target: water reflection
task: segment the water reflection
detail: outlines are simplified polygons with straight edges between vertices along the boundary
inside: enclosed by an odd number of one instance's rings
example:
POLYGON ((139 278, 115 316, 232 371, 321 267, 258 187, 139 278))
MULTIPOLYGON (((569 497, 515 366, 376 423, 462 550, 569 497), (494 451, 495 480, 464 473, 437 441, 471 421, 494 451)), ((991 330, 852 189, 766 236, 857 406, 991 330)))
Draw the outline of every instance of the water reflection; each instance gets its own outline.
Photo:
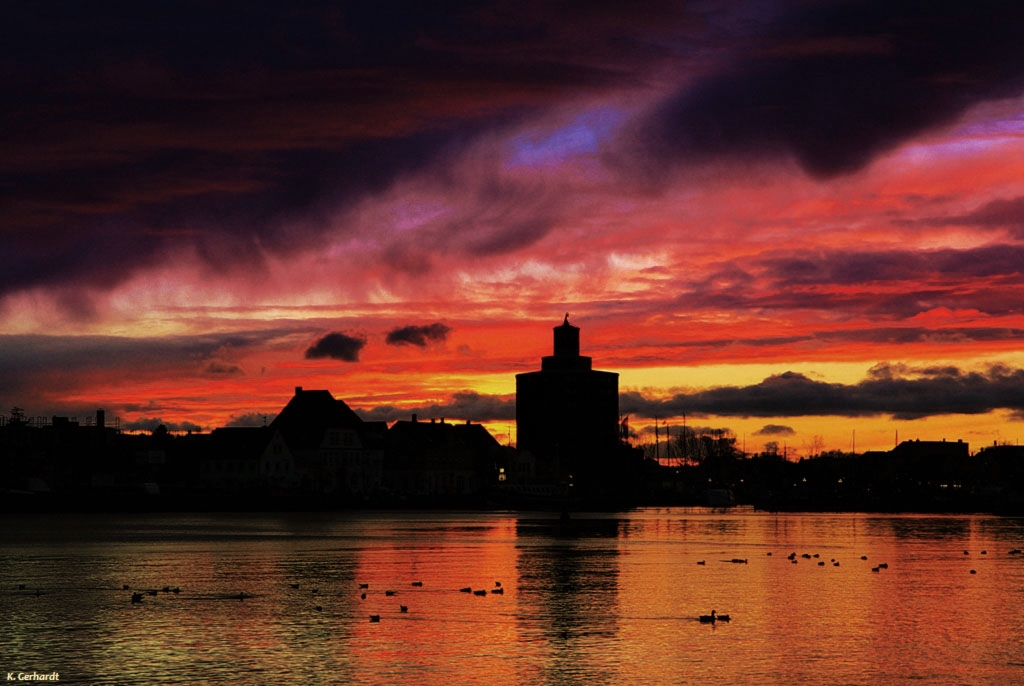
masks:
POLYGON ((134 518, 10 517, 0 529, 0 644, 1 670, 59 671, 66 682, 168 684, 229 681, 359 683, 798 683, 1024 683, 1024 618, 1012 608, 1024 592, 1024 556, 1008 552, 1024 546, 1023 521, 975 516, 782 515, 679 509, 579 517, 569 520, 503 513, 400 513, 320 515, 165 515, 134 518), (713 609, 733 615, 729 625, 709 626, 696 620, 713 609), (132 592, 144 593, 141 603, 131 603, 132 592))
POLYGON ((872 535, 883 536, 890 536, 902 541, 927 540, 958 541, 966 541, 970 539, 971 525, 971 520, 963 517, 949 517, 933 516, 931 517, 891 517, 871 518, 867 520, 868 529, 872 535))
POLYGON ((521 639, 536 644, 541 656, 538 674, 520 674, 520 680, 559 683, 582 681, 584 676, 590 683, 614 683, 615 675, 611 668, 618 630, 619 537, 620 521, 612 518, 560 520, 555 522, 525 518, 519 521, 517 528, 518 631, 521 639), (604 659, 595 662, 593 653, 601 650, 604 659))

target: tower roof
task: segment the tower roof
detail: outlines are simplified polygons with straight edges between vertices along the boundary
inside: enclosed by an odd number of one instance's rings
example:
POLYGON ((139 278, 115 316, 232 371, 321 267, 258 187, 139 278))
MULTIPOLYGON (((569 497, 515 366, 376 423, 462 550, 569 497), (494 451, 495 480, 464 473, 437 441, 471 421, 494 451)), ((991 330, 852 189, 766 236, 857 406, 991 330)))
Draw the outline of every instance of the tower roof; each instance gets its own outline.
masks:
POLYGON ((552 356, 542 358, 542 369, 589 369, 591 364, 590 357, 580 356, 580 328, 569 323, 569 314, 566 313, 563 323, 553 328, 554 340, 553 352, 552 356))

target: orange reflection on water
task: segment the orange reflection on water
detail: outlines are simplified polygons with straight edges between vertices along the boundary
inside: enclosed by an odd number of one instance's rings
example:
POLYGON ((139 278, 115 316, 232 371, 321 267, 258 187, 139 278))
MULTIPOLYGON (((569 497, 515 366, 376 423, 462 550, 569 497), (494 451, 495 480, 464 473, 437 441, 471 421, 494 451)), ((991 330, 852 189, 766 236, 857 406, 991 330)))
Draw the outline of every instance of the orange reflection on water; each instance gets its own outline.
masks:
POLYGON ((1024 546, 1022 521, 982 516, 775 515, 739 510, 674 509, 574 516, 568 523, 553 515, 469 513, 403 513, 271 516, 149 517, 126 537, 122 523, 98 519, 67 536, 68 522, 22 523, 23 538, 0 531, 8 556, 0 571, 0 633, 6 653, 88 683, 147 683, 224 682, 239 675, 286 683, 308 680, 341 683, 903 683, 1019 683, 1024 675, 1024 620, 1014 607, 1024 592, 1024 557, 1007 551, 1024 546), (161 591, 134 605, 122 582, 141 589, 180 586, 180 594, 161 591), (697 618, 713 609, 732 615, 729 623, 703 624, 697 618), (38 579, 43 595, 17 590, 17 580, 38 579), (465 587, 488 591, 481 596, 459 590, 465 587))
POLYGON ((427 515, 412 528, 407 521, 387 522, 375 534, 381 541, 362 550, 356 562, 355 580, 349 592, 357 601, 351 640, 345 648, 353 659, 372 671, 399 683, 464 683, 468 674, 471 681, 516 682, 515 661, 506 659, 517 640, 514 617, 517 594, 513 519, 489 519, 483 524, 470 519, 453 527, 450 522, 432 526, 427 515), (485 593, 463 592, 464 587, 485 593))

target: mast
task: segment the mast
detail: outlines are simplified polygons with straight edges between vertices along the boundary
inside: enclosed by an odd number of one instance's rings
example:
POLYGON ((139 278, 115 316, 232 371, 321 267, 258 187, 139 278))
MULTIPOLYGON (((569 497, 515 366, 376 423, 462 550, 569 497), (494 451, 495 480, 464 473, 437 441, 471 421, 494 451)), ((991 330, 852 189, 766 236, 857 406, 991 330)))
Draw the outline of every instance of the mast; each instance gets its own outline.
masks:
POLYGON ((686 415, 684 411, 682 417, 683 421, 682 444, 682 454, 681 459, 683 464, 689 464, 688 448, 689 440, 687 433, 686 422, 686 415))
POLYGON ((666 456, 668 460, 668 464, 671 465, 673 458, 673 449, 671 439, 670 427, 666 419, 666 456))
POLYGON ((659 419, 656 415, 654 418, 655 424, 656 448, 655 455, 655 459, 660 465, 660 448, 659 431, 659 427, 658 423, 659 419))

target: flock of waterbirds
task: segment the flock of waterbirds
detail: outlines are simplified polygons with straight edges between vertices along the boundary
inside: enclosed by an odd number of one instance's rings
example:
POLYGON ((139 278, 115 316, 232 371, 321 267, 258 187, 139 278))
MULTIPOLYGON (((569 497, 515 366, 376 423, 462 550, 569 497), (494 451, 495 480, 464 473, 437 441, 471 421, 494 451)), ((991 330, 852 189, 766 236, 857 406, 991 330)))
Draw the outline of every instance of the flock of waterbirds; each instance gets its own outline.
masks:
MULTIPOLYGON (((123 584, 122 591, 131 591, 130 600, 131 605, 141 604, 147 596, 156 598, 160 593, 177 595, 182 592, 180 587, 165 586, 161 588, 134 589, 128 584, 123 584)), ((500 581, 495 581, 493 588, 475 588, 468 586, 459 588, 457 592, 482 597, 493 595, 502 595, 506 592, 500 581)), ((215 600, 235 600, 242 601, 260 596, 241 591, 240 592, 205 594, 201 598, 215 600)), ((799 555, 792 551, 786 558, 793 564, 798 564, 800 560, 816 561, 817 566, 824 568, 827 564, 818 553, 804 553, 799 555)), ((712 610, 709 615, 698 615, 697 619, 702 623, 715 624, 719 622, 730 622, 732 616, 712 610)), ((44 595, 45 591, 38 587, 31 589, 24 583, 20 583, 15 590, 37 596, 44 595)), ((365 601, 371 592, 369 583, 358 583, 357 591, 360 595, 360 600, 365 601)), ((731 564, 749 564, 749 558, 729 558, 720 561, 731 564)), ((871 572, 878 573, 889 568, 888 562, 882 562, 870 567, 871 572)), ((397 596, 399 592, 389 587, 382 592, 388 598, 397 596)), ((290 582, 287 587, 293 591, 303 590, 299 582, 290 582)), ((368 615, 370 622, 379 623, 382 616, 378 613, 368 615)), ((320 588, 313 587, 308 589, 311 598, 317 599, 320 588)), ((1024 551, 1015 547, 1007 553, 1011 556, 1024 555, 1024 551)), ((399 613, 404 614, 410 612, 407 604, 398 604, 399 613)), ((424 582, 420 580, 410 582, 412 588, 423 588, 424 582)), ((840 562, 832 557, 828 562, 834 567, 840 567, 840 562)), ((318 612, 323 611, 323 604, 316 603, 311 607, 318 612)), ((706 567, 706 560, 702 559, 695 564, 706 567)), ((868 561, 868 555, 862 555, 859 559, 863 562, 868 561)), ((975 575, 978 570, 971 568, 968 573, 975 575)), ((971 554, 969 550, 962 550, 966 557, 971 554)), ((988 550, 981 550, 980 555, 988 555, 988 550)), ((769 551, 765 554, 770 557, 774 554, 769 551)))
MULTIPOLYGON (((840 567, 840 562, 832 557, 827 564, 818 553, 804 553, 799 555, 795 552, 791 552, 786 558, 793 564, 798 564, 801 559, 816 562, 817 566, 824 567, 830 564, 834 567, 840 567)), ((699 615, 698 620, 702 623, 714 624, 718 622, 729 622, 732 617, 728 614, 719 614, 715 609, 708 615, 699 615)), ((889 568, 889 564, 885 561, 870 567, 872 573, 878 573, 889 568)), ((733 564, 748 564, 749 560, 745 558, 731 558, 721 560, 721 562, 733 564)), ((1011 556, 1024 555, 1024 551, 1014 548, 1007 553, 1011 556)), ((700 566, 706 566, 707 562, 704 558, 695 563, 700 566)), ((863 562, 868 561, 868 555, 862 555, 859 559, 863 562)), ((969 569, 969 574, 973 575, 977 574, 977 569, 969 569)), ((964 550, 963 554, 967 557, 971 554, 969 550, 964 550)), ((988 550, 981 550, 980 555, 988 555, 988 550)), ((765 555, 770 557, 774 554, 769 551, 765 555)))
MULTIPOLYGON (((235 600, 242 601, 261 596, 243 591, 236 593, 218 593, 202 595, 202 599, 215 600, 235 600)), ((462 587, 457 591, 477 596, 498 595, 504 595, 505 589, 500 581, 495 581, 492 589, 474 589, 470 587, 462 587)), ((122 590, 131 591, 130 603, 134 605, 142 603, 146 596, 158 596, 161 589, 132 590, 130 585, 124 583, 122 590)), ((324 609, 322 604, 315 602, 320 592, 318 587, 303 589, 301 583, 295 582, 290 582, 286 585, 292 591, 306 590, 314 600, 312 609, 321 613, 324 609)), ((372 594, 369 583, 358 583, 357 590, 361 601, 367 600, 368 595, 372 594)), ((181 593, 180 587, 174 587, 164 586, 161 592, 177 594, 181 593)), ((400 593, 392 588, 383 591, 383 595, 388 598, 396 596, 400 593)), ((397 612, 404 614, 409 613, 409 605, 399 603, 397 612)), ((380 622, 382 616, 378 613, 368 615, 370 622, 376 623, 380 622)), ((423 588, 425 583, 419 579, 410 583, 411 588, 423 588)), ((26 584, 19 584, 19 590, 26 590, 26 584)), ((35 594, 39 595, 43 592, 37 589, 35 594)))

